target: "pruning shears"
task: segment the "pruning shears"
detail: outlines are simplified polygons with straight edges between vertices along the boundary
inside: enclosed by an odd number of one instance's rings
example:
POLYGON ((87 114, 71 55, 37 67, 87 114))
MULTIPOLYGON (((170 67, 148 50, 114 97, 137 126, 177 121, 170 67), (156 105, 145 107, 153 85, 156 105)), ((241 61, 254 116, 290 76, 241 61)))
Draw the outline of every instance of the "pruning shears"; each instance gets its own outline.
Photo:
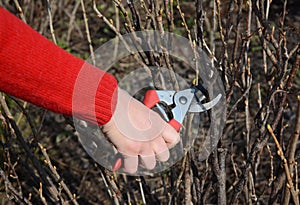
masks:
MULTIPOLYGON (((185 117, 188 112, 194 113, 198 113, 207 111, 214 107, 218 103, 222 96, 223 95, 219 94, 215 98, 208 102, 200 103, 206 99, 209 99, 208 91, 200 84, 194 85, 190 88, 179 91, 169 90, 147 90, 144 96, 143 102, 147 107, 151 109, 155 107, 157 108, 165 120, 178 132, 179 132, 182 126, 183 121, 185 117)), ((119 152, 115 157, 114 163, 112 167, 112 171, 117 171, 121 167, 123 163, 123 157, 119 152)))

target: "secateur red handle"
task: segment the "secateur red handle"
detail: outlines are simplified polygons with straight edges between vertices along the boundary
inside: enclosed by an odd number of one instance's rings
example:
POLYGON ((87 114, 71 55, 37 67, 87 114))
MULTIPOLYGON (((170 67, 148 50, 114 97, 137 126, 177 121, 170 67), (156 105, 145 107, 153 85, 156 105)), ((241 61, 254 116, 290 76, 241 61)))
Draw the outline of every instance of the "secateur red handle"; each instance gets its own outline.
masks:
MULTIPOLYGON (((156 91, 157 90, 148 90, 145 94, 143 102, 147 107, 151 109, 152 108, 158 103, 160 102, 159 96, 158 95, 156 91)), ((182 125, 178 121, 173 118, 167 123, 169 124, 178 132, 179 132, 182 125)))
MULTIPOLYGON (((152 108, 158 103, 160 102, 160 100, 156 90, 150 90, 146 91, 143 101, 144 105, 151 109, 152 108)), ((123 158, 121 154, 119 153, 117 153, 115 157, 114 166, 113 164, 112 171, 114 172, 118 170, 122 167, 123 162, 123 158)), ((172 119, 167 123, 170 124, 178 133, 182 125, 177 120, 173 119, 172 119)))

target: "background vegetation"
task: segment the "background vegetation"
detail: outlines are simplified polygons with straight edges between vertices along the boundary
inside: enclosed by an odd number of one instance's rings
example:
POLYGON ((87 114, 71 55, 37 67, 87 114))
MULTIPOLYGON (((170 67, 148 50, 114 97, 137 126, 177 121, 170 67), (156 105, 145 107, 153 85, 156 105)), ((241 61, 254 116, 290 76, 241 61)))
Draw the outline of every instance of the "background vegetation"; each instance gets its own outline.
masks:
MULTIPOLYGON (((213 1, 205 0, 185 1, 163 0, 94 1, 64 0, 58 1, 1 0, 0 5, 19 17, 37 31, 51 40, 59 46, 75 55, 85 59, 91 54, 93 50, 117 35, 139 30, 152 29, 174 32, 188 38, 203 49, 212 58, 222 77, 226 91, 227 111, 226 127, 217 148, 206 161, 197 161, 197 151, 187 153, 184 158, 171 168, 163 173, 145 177, 129 177, 112 173, 97 165, 86 153, 79 142, 71 120, 67 117, 52 113, 2 93, 0 97, 0 177, 0 203, 6 204, 184 204, 299 204, 299 181, 298 176, 300 152, 299 147, 300 115, 300 73, 299 68, 300 56, 299 39, 300 15, 300 3, 296 0, 217 0, 213 1)), ((125 73, 127 68, 140 62, 122 60, 111 70, 118 79, 125 73)), ((161 55, 151 60, 151 56, 145 56, 146 65, 163 65, 166 58, 161 55)), ((190 73, 177 65, 170 65, 179 73, 190 73)), ((191 74, 183 77, 190 80, 195 76, 191 74)))

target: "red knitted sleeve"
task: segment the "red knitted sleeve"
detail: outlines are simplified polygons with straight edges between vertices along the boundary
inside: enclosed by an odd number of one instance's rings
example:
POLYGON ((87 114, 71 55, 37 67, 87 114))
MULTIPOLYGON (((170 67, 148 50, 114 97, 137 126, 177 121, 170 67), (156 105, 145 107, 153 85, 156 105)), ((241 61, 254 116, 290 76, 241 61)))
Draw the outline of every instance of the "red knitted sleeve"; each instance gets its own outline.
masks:
POLYGON ((55 112, 67 115, 74 114, 82 119, 100 124, 104 124, 110 120, 116 103, 117 82, 114 77, 76 57, 75 57, 58 47, 35 31, 16 17, 4 9, 0 7, 0 90, 6 93, 42 107, 55 112), (88 89, 90 85, 93 89, 88 89))

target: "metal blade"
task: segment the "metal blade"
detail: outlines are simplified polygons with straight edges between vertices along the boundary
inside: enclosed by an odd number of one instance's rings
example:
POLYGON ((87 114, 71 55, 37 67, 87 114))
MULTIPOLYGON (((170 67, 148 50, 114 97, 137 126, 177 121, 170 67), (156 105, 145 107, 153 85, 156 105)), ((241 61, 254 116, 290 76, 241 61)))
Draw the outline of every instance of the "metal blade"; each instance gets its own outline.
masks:
POLYGON ((218 94, 218 96, 209 102, 208 102, 204 104, 191 104, 190 109, 189 107, 189 112, 203 112, 208 110, 215 106, 219 101, 221 99, 222 95, 220 94, 218 94))

